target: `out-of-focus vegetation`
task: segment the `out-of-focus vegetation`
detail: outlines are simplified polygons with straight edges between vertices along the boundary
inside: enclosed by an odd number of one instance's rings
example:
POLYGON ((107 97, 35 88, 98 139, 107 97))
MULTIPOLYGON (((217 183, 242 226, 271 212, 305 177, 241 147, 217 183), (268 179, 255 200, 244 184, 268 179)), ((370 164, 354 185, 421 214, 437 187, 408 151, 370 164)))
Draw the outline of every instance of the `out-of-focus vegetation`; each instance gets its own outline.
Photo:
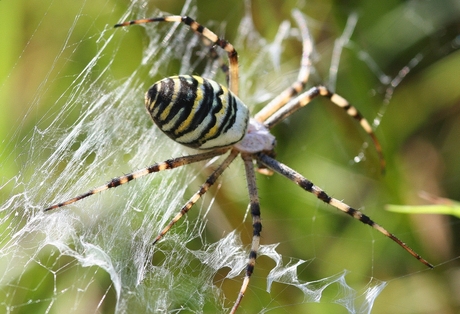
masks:
MULTIPOLYGON (((422 191, 456 200, 460 200, 460 85, 459 80, 460 58, 460 5, 455 0, 427 1, 271 1, 253 0, 251 13, 256 27, 263 37, 272 40, 281 22, 291 18, 291 9, 298 8, 309 17, 309 26, 316 44, 315 65, 317 72, 312 75, 312 84, 327 83, 334 40, 342 34, 350 14, 358 13, 358 22, 349 46, 342 54, 335 91, 349 100, 369 119, 382 115, 376 133, 381 141, 387 164, 386 173, 381 175, 373 145, 364 150, 364 160, 355 164, 352 159, 360 153, 367 136, 348 116, 325 100, 317 100, 291 119, 275 128, 278 143, 277 158, 300 172, 334 196, 353 206, 361 208, 377 222, 402 239, 437 267, 429 272, 394 243, 352 219, 339 214, 278 176, 258 178, 264 226, 262 240, 264 244, 281 242, 279 249, 282 255, 314 260, 298 272, 305 281, 326 277, 346 269, 350 270, 349 282, 364 285, 372 277, 390 282, 376 301, 373 313, 457 313, 460 308, 460 271, 457 258, 460 254, 458 218, 433 215, 405 215, 384 211, 385 204, 424 204, 418 195, 422 191), (383 75, 393 78, 415 59, 420 60, 396 88, 389 103, 385 102, 386 83, 383 75), (366 53, 371 63, 362 62, 366 53)), ((8 196, 8 180, 16 174, 27 161, 28 152, 21 150, 21 139, 29 138, 36 126, 44 128, 57 114, 54 104, 92 58, 98 46, 94 35, 118 22, 130 2, 117 0, 97 0, 89 2, 0 0, 0 109, 0 187, 0 201, 8 196)), ((333 304, 301 304, 302 294, 291 291, 265 294, 265 277, 273 263, 262 258, 256 266, 255 278, 243 302, 242 308, 251 313, 260 309, 261 300, 272 300, 276 304, 297 304, 291 307, 281 307, 279 312, 337 313, 345 309, 333 304)), ((197 1, 197 20, 206 25, 226 20, 225 37, 231 41, 237 37, 236 30, 245 12, 244 1, 204 1, 197 1)), ((143 33, 139 30, 131 30, 111 67, 112 79, 122 79, 139 63, 143 44, 143 33)), ((273 85, 275 90, 294 77, 300 60, 301 45, 289 39, 282 55, 281 68, 270 73, 260 73, 261 79, 273 85)), ((235 226, 240 226, 247 199, 232 200, 224 185, 217 195, 225 195, 226 217, 235 226)), ((176 14, 181 11, 183 1, 145 1, 146 17, 156 9, 176 14)), ((253 53, 247 42, 238 49, 242 73, 252 65, 253 53)), ((239 281, 225 291, 227 298, 233 299, 239 286, 239 281)), ((250 243, 251 230, 249 224, 243 232, 243 241, 250 243)), ((241 86, 242 95, 253 92, 248 86, 241 86)), ((103 55, 101 64, 109 64, 111 56, 103 55)), ((46 290, 34 292, 46 299, 46 290)), ((210 232, 210 238, 221 236, 218 232, 210 232)), ((114 296, 109 296, 104 302, 114 302, 114 296)), ((76 119, 79 112, 66 118, 76 119)))

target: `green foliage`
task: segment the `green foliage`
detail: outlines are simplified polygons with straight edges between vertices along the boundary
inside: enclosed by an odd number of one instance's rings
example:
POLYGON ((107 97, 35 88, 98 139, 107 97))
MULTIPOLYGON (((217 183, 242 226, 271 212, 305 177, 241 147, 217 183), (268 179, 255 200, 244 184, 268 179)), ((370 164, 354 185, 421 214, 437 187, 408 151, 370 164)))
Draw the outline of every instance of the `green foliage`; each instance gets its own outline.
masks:
MULTIPOLYGON (((313 1, 222 1, 197 0, 196 19, 207 27, 226 21, 225 37, 232 42, 237 36, 237 28, 245 12, 245 3, 252 3, 251 13, 257 30, 263 38, 272 41, 281 23, 291 19, 291 9, 297 7, 307 16, 315 45, 313 84, 328 83, 334 41, 341 35, 351 13, 358 13, 358 22, 350 43, 342 52, 335 91, 349 100, 370 120, 374 117, 382 118, 376 132, 382 142, 387 164, 386 176, 380 175, 377 155, 371 145, 363 150, 363 142, 370 142, 354 121, 324 99, 316 101, 274 130, 278 141, 277 158, 294 168, 335 197, 363 210, 377 222, 399 237, 435 265, 444 264, 429 272, 388 239, 344 215, 339 215, 283 178, 259 176, 258 181, 262 204, 263 244, 280 243, 279 249, 283 255, 313 261, 299 271, 299 277, 306 281, 327 277, 346 269, 351 271, 347 279, 360 290, 373 278, 390 282, 376 301, 373 313, 453 313, 459 311, 458 288, 452 275, 458 273, 458 267, 449 259, 459 256, 460 250, 455 238, 457 220, 431 226, 426 216, 396 214, 406 209, 414 214, 429 210, 433 213, 458 215, 458 203, 452 207, 436 205, 419 207, 405 204, 416 204, 419 191, 426 190, 460 200, 460 144, 460 89, 457 84, 460 59, 458 35, 460 12, 458 1, 313 1), (435 230, 453 230, 447 256, 439 250, 441 239, 431 232, 435 230), (412 69, 395 88, 387 102, 388 77, 395 78, 408 65, 412 69), (366 158, 357 163, 352 161, 361 151, 366 158), (389 203, 402 205, 388 207, 394 214, 382 210, 389 203), (367 54, 372 62, 362 61, 367 54)), ((0 61, 0 204, 10 197, 16 177, 29 162, 31 142, 58 116, 73 83, 104 42, 96 40, 102 32, 123 38, 113 42, 113 53, 100 56, 101 73, 107 67, 111 70, 102 74, 106 80, 122 81, 140 64, 145 34, 141 28, 132 28, 125 37, 111 29, 119 21, 130 2, 117 0, 89 1, 0 1, 0 50, 2 54, 0 61)), ((53 290, 49 275, 40 275, 44 266, 59 269, 67 286, 82 268, 74 259, 64 261, 51 253, 45 262, 42 253, 25 273, 13 269, 4 278, 22 275, 20 290, 0 282, 0 312, 26 313, 32 311, 45 312, 47 303, 9 308, 4 304, 26 304, 29 299, 48 300, 53 290)), ((291 287, 273 287, 281 296, 265 293, 265 277, 273 265, 271 260, 261 258, 256 265, 256 273, 241 307, 248 312, 258 311, 271 301, 292 312, 338 313, 345 310, 337 305, 303 303, 303 295, 291 287)), ((225 219, 215 220, 205 237, 214 240, 237 227, 241 232, 244 243, 250 243, 251 226, 241 224, 247 202, 242 175, 228 175, 216 195, 215 205, 224 208, 221 213, 225 219)), ((301 55, 300 44, 291 39, 286 41, 279 67, 274 66, 273 73, 260 73, 253 86, 242 86, 242 96, 255 100, 249 107, 258 109, 266 103, 250 97, 257 91, 256 82, 270 84, 274 91, 282 90, 295 77, 301 55)), ((99 274, 87 279, 92 295, 85 294, 76 312, 93 311, 112 312, 117 298, 106 273, 99 274)), ((1 248, 15 235, 10 232, 34 217, 25 215, 23 220, 4 211, 0 216, 1 248)), ((145 1, 145 16, 157 10, 177 14, 181 11, 184 1, 145 1)), ((239 53, 242 73, 250 68, 257 51, 251 50, 251 42, 241 42, 236 48, 239 53)), ((223 285, 226 299, 233 300, 240 285, 239 280, 223 285)), ((82 114, 77 109, 61 118, 70 125, 82 114)), ((139 80, 147 86, 157 79, 140 72, 139 80)), ((171 67, 166 75, 177 75, 178 68, 171 67)), ((59 304, 55 313, 67 310, 66 304, 59 304)), ((242 165, 237 163, 230 169, 238 174, 242 165)), ((2 251, 2 258, 19 258, 2 251)), ((34 162, 45 162, 52 152, 34 162)), ((332 298, 337 291, 330 289, 325 292, 332 298)), ((190 195, 199 185, 190 187, 190 195)))

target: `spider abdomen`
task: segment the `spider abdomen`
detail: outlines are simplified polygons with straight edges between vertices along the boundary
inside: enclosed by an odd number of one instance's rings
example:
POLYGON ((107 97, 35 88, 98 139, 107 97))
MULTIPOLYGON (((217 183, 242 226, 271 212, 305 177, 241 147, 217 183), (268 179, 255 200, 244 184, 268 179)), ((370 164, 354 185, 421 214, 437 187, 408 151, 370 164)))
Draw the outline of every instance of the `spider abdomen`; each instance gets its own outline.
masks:
POLYGON ((201 149, 209 149, 233 145, 241 140, 246 133, 249 119, 249 111, 245 104, 235 95, 225 87, 215 81, 196 76, 184 75, 165 78, 155 83, 147 92, 145 98, 145 105, 155 124, 167 135, 175 141, 186 146, 201 149))

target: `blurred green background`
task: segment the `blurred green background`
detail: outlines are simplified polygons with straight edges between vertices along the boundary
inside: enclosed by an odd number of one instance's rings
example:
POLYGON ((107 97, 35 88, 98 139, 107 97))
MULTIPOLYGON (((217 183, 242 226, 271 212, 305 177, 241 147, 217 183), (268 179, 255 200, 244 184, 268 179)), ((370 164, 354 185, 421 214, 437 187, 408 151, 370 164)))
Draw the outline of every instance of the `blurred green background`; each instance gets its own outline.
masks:
MULTIPOLYGON (((263 37, 272 41, 281 22, 291 18, 291 9, 298 8, 309 17, 309 27, 316 44, 315 67, 317 71, 312 77, 312 84, 327 83, 334 40, 342 34, 350 14, 358 13, 358 22, 349 46, 342 54, 335 90, 350 101, 370 120, 381 114, 381 122, 376 132, 382 144, 387 163, 386 175, 380 175, 377 156, 371 144, 364 151, 365 160, 357 163, 353 161, 369 138, 348 116, 325 100, 317 100, 288 121, 275 128, 278 143, 277 158, 300 172, 334 196, 355 207, 364 208, 366 214, 402 239, 437 267, 430 272, 392 242, 354 220, 339 214, 280 177, 259 177, 258 181, 262 203, 263 244, 282 242, 277 250, 285 256, 314 260, 298 272, 301 279, 309 281, 329 276, 345 269, 351 270, 348 281, 362 286, 373 277, 390 282, 375 302, 373 313, 458 313, 460 309, 459 235, 457 218, 433 215, 402 215, 384 211, 385 204, 424 204, 419 191, 460 200, 460 82, 459 78, 460 60, 460 4, 456 1, 271 1, 251 0, 254 24, 263 37), (385 103, 386 76, 393 78, 415 58, 419 61, 396 88, 389 103, 385 103), (367 52, 375 69, 362 60, 367 52)), ((0 4, 0 160, 0 201, 9 197, 8 180, 19 172, 23 163, 27 163, 27 151, 22 150, 21 140, 29 138, 36 126, 45 127, 57 114, 54 103, 93 57, 99 43, 94 42, 95 35, 117 22, 130 3, 121 0, 88 2, 3 0, 0 4)), ((269 313, 287 312, 342 313, 344 309, 335 304, 298 304, 303 297, 299 292, 275 286, 271 296, 265 292, 265 277, 274 263, 261 258, 256 267, 255 277, 242 304, 247 313, 258 311, 265 300, 283 304, 297 304, 291 307, 282 307, 269 313)), ((197 1, 197 20, 204 25, 226 21, 225 37, 232 42, 245 9, 245 1, 204 1, 197 1)), ((241 227, 243 241, 250 244, 251 226, 240 226, 247 200, 243 193, 233 197, 224 185, 215 201, 224 209, 230 227, 212 221, 208 237, 215 239, 237 226, 241 227)), ((139 62, 144 43, 141 31, 133 31, 124 39, 126 47, 120 49, 111 70, 116 79, 123 79, 139 62)), ((272 73, 261 74, 261 79, 280 89, 296 75, 301 51, 300 43, 288 40, 282 55, 281 67, 272 73)), ((181 11, 184 1, 144 1, 146 17, 156 9, 176 14, 181 11)), ((250 67, 254 52, 246 44, 237 48, 240 56, 241 72, 250 67)), ((236 281, 225 288, 227 297, 232 298, 240 283, 236 281)), ((104 300, 104 312, 113 311, 113 295, 104 300)), ((254 92, 250 87, 241 86, 242 95, 254 92)), ((110 56, 104 55, 100 64, 110 64, 110 56)), ((78 112, 68 117, 70 123, 77 118, 78 112)), ((46 296, 47 291, 34 291, 38 295, 46 296)), ((13 312, 28 312, 24 307, 13 312)), ((101 283, 108 279, 101 274, 101 283)))

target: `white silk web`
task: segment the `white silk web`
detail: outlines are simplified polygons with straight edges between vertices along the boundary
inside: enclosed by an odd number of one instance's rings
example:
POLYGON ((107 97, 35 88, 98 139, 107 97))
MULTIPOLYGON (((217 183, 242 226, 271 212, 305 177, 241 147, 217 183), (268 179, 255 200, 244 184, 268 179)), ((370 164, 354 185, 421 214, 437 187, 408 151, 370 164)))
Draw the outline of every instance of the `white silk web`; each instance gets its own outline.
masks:
MULTIPOLYGON (((218 198, 231 185, 238 200, 235 209, 247 202, 244 187, 235 186, 235 182, 243 186, 242 164, 236 162, 218 183, 218 187, 194 207, 191 214, 175 226, 154 248, 151 244, 153 239, 197 188, 214 164, 184 167, 151 175, 60 209, 44 213, 43 208, 82 193, 105 182, 111 178, 159 161, 192 152, 169 140, 152 124, 143 107, 143 94, 154 81, 170 75, 200 72, 223 82, 225 78, 219 71, 219 63, 208 58, 208 47, 185 26, 168 23, 113 29, 112 24, 129 19, 164 14, 144 2, 133 2, 123 15, 96 16, 97 22, 106 21, 106 28, 97 27, 78 11, 61 49, 43 79, 43 85, 36 92, 24 120, 46 101, 52 103, 27 134, 21 134, 21 129, 11 132, 6 146, 15 146, 25 152, 18 160, 8 160, 18 166, 18 173, 2 181, 0 280, 0 311, 9 313, 26 312, 104 312, 130 313, 223 312, 229 308, 236 297, 247 260, 249 242, 240 240, 239 232, 250 232, 251 226, 243 226, 244 207, 234 213, 239 224, 236 231, 219 229, 226 224, 214 221, 224 205, 218 198), (71 77, 59 77, 61 63, 71 62, 83 45, 88 45, 86 65, 71 77), (139 60, 128 76, 118 77, 116 68, 126 57, 139 60), (50 86, 61 84, 61 78, 67 87, 56 100, 45 97, 50 86), (89 23, 87 37, 75 40, 73 32, 82 23, 89 23), (133 49, 130 36, 142 36, 144 47, 133 49)), ((323 302, 340 305, 350 313, 369 313, 386 283, 369 276, 364 286, 352 289, 346 268, 311 281, 298 272, 313 262, 281 254, 268 234, 277 232, 267 227, 263 232, 260 261, 240 309, 264 313, 312 302, 323 302), (301 295, 285 304, 276 296, 293 286, 301 295)), ((289 16, 279 26, 277 35, 268 40, 257 33, 251 11, 247 5, 246 13, 239 21, 239 35, 233 42, 240 54, 242 97, 249 104, 262 104, 291 82, 295 75, 295 66, 280 80, 266 74, 298 63, 301 59, 283 62, 284 44, 298 40, 296 25, 289 16), (282 85, 273 88, 273 81, 282 85)), ((180 14, 200 16, 194 3, 186 1, 180 14)), ((223 23, 205 24, 221 35, 223 23)), ((340 49, 334 49, 334 65, 339 66, 340 49)), ((35 39, 31 37, 25 49, 31 49, 35 39)), ((278 241, 290 241, 277 233, 278 241)), ((309 223, 323 216, 316 213, 309 223)), ((366 244, 372 246, 375 240, 371 238, 366 244)), ((366 228, 353 221, 360 228, 366 228)))

